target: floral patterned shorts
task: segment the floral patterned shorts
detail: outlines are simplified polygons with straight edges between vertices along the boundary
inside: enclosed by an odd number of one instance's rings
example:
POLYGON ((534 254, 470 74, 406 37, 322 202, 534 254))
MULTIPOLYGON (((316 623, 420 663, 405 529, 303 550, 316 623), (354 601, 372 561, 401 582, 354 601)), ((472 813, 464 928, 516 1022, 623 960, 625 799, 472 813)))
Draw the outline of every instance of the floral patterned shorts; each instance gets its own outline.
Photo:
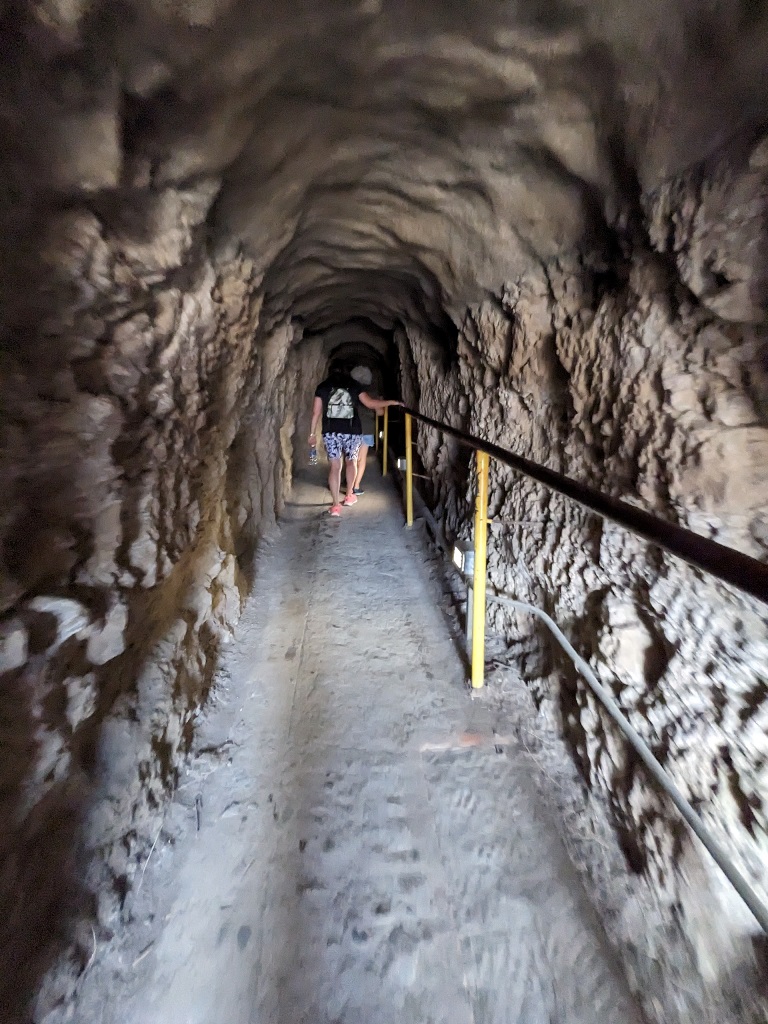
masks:
POLYGON ((358 455, 362 442, 362 435, 356 434, 332 433, 323 434, 323 440, 326 450, 329 459, 340 459, 342 454, 349 459, 356 459, 358 455))

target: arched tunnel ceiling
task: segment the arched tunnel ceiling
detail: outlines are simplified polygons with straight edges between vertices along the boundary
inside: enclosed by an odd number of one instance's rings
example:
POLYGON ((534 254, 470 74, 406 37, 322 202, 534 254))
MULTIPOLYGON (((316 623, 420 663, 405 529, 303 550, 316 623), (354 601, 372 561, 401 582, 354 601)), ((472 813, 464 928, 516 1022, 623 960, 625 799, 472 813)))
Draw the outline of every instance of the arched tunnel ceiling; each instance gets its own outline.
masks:
MULTIPOLYGON (((415 0, 306 0, 288 5, 240 0, 126 0, 124 4, 42 1, 25 8, 26 35, 49 61, 39 74, 66 77, 68 68, 94 126, 87 157, 73 153, 71 173, 51 184, 66 192, 68 184, 98 193, 117 184, 130 189, 211 178, 218 195, 208 219, 213 238, 223 245, 240 244, 249 252, 264 280, 265 308, 274 317, 295 316, 310 330, 322 330, 356 315, 389 325, 412 317, 439 329, 441 319, 486 292, 496 292, 534 262, 578 245, 599 264, 612 227, 636 224, 640 193, 709 154, 730 137, 752 133, 764 123, 768 20, 759 4, 682 2, 499 0, 424 2, 415 0)), ((33 119, 56 119, 53 109, 28 112, 33 119)), ((35 92, 19 71, 16 93, 35 92)))
POLYGON ((325 350, 332 356, 342 350, 352 353, 359 349, 361 357, 368 361, 386 361, 391 355, 392 338, 390 333, 369 320, 354 318, 346 322, 338 324, 327 330, 320 332, 325 350))
POLYGON ((305 340, 311 340, 319 336, 322 340, 323 352, 327 359, 329 365, 340 364, 349 370, 357 366, 364 366, 372 370, 374 389, 380 390, 385 380, 395 387, 398 374, 398 354, 391 332, 364 318, 354 318, 314 334, 304 334, 305 340))
POLYGON ((213 178, 222 184, 209 224, 215 238, 244 245, 265 277, 266 308, 276 315, 295 315, 314 331, 360 315, 387 324, 414 317, 432 325, 466 301, 515 279, 529 264, 578 245, 599 257, 614 225, 632 223, 640 193, 708 154, 730 136, 755 130, 763 121, 768 25, 757 4, 588 0, 482 0, 423 3, 418 0, 305 0, 288 5, 227 0, 190 0, 172 5, 156 0, 66 6, 49 0, 30 7, 30 31, 47 44, 55 64, 84 61, 91 67, 106 106, 122 91, 122 141, 127 154, 115 177, 132 187, 213 178), (100 73, 108 48, 116 53, 120 74, 100 73))

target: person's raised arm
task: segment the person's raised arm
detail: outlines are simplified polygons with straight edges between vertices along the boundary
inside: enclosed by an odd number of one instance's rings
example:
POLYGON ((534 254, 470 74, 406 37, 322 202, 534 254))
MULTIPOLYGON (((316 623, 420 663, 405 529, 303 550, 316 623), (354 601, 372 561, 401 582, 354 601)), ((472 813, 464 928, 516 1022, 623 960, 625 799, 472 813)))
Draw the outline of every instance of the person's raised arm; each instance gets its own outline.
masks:
POLYGON ((402 402, 398 400, 380 400, 372 398, 367 392, 362 392, 359 396, 360 403, 367 408, 373 410, 378 413, 382 413, 385 408, 396 406, 403 406, 402 402))
POLYGON ((315 396, 313 404, 311 426, 309 440, 310 444, 316 440, 316 432, 318 424, 322 416, 322 400, 319 396, 315 396))

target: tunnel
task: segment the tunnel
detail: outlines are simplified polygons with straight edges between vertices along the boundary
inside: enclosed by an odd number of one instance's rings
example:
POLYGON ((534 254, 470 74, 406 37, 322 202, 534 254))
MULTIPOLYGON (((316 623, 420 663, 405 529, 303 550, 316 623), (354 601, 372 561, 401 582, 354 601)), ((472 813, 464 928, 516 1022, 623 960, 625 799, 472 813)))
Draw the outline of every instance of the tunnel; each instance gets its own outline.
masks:
MULTIPOLYGON (((398 459, 406 454, 403 411, 388 410, 391 452, 371 452, 361 500, 331 522, 324 464, 307 464, 314 391, 332 367, 366 368, 369 391, 763 563, 768 555, 768 14, 763 3, 605 0, 272 0, 3 0, 0 89, 0 780, 4 810, 0 858, 0 1018, 10 1024, 296 1024, 413 1022, 754 1022, 766 1020, 766 936, 540 619, 500 601, 487 605, 484 691, 467 690, 463 626, 468 594, 449 563, 452 550, 472 542, 477 489, 474 453, 450 434, 415 420, 416 524, 405 528, 398 459)), ((768 900, 768 617, 764 604, 495 460, 488 491, 488 587, 552 618, 755 890, 768 900)))

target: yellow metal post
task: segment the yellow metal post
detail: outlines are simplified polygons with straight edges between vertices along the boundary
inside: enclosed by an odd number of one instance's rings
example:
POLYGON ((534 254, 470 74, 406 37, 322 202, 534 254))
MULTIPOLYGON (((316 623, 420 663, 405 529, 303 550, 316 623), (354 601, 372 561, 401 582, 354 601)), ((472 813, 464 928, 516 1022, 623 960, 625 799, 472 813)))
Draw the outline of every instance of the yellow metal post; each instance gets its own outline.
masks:
POLYGON ((406 412, 405 417, 406 472, 406 524, 409 528, 413 525, 413 456, 412 433, 412 416, 406 412))
POLYGON ((379 413, 375 411, 375 431, 374 438, 375 444, 374 446, 376 451, 378 451, 380 447, 379 436, 379 413))
POLYGON ((387 476, 388 444, 388 421, 389 407, 385 407, 383 415, 384 423, 383 427, 382 468, 382 476, 387 476))
POLYGON ((487 513, 488 496, 489 456, 486 452, 477 451, 476 456, 477 480, 477 490, 474 535, 474 566, 472 626, 471 684, 473 688, 481 688, 484 684, 484 665, 486 597, 487 513))

